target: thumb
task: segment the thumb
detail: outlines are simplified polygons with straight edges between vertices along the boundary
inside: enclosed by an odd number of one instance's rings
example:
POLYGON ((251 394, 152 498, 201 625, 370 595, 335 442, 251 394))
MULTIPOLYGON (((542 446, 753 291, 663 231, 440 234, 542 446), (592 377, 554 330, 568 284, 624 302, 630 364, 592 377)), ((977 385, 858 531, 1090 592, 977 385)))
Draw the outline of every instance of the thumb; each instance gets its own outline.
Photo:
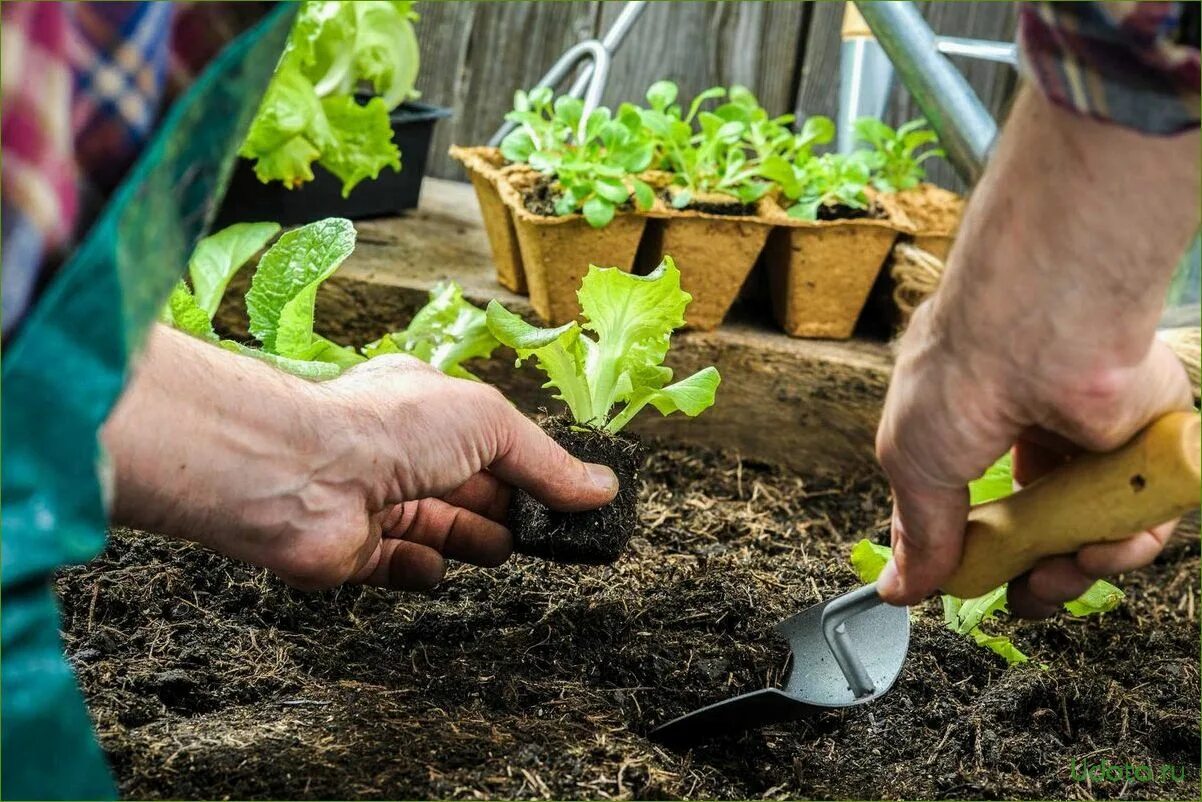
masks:
POLYGON ((488 467, 490 472, 504 481, 524 490, 553 509, 567 512, 594 509, 612 501, 619 489, 618 479, 610 467, 576 459, 530 419, 506 402, 498 451, 493 461, 488 467))

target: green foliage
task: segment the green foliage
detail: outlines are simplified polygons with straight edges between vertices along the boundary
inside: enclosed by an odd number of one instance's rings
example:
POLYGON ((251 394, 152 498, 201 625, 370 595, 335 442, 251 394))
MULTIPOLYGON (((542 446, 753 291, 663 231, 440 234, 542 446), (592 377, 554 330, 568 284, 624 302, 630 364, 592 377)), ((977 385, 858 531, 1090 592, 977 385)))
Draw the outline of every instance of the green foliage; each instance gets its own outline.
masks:
POLYGON ((853 209, 866 209, 870 203, 866 192, 872 175, 867 154, 861 150, 846 155, 830 153, 819 156, 799 156, 792 162, 781 156, 770 156, 760 167, 762 175, 780 186, 782 194, 793 203, 786 208, 788 215, 796 219, 813 221, 818 219, 820 208, 841 206, 853 209))
POLYGON ((975 505, 1006 497, 1014 491, 1013 485, 1011 456, 1008 452, 1000 458, 979 478, 969 483, 970 503, 975 505))
POLYGON ((338 375, 342 369, 364 361, 364 357, 313 332, 313 320, 317 286, 336 270, 354 248, 355 232, 350 220, 330 218, 286 232, 261 257, 246 298, 251 331, 263 344, 258 349, 230 340, 220 340, 211 322, 231 278, 281 229, 277 223, 243 223, 233 225, 200 241, 189 260, 188 273, 192 289, 182 279, 173 291, 161 314, 162 321, 186 333, 217 344, 233 352, 258 358, 286 371, 311 379, 325 379, 338 375))
MULTIPOLYGON (((945 625, 956 634, 973 639, 975 643, 996 653, 1012 665, 1028 661, 1028 657, 1006 636, 990 634, 983 630, 982 626, 1006 611, 1007 584, 973 599, 962 599, 946 594, 941 597, 945 625)), ((1069 614, 1079 617, 1113 610, 1125 596, 1121 590, 1104 580, 1098 580, 1079 598, 1064 605, 1069 614)), ((849 559, 854 570, 862 583, 875 582, 891 556, 891 549, 862 538, 852 549, 849 559)))
POLYGON ((876 118, 864 117, 854 122, 857 139, 871 146, 870 157, 873 184, 882 191, 893 192, 914 187, 926 176, 921 163, 933 157, 945 155, 943 150, 935 146, 938 140, 934 132, 929 129, 925 119, 919 118, 906 123, 895 130, 876 118))
POLYGON ((284 52, 239 154, 255 161, 255 173, 264 184, 276 180, 293 189, 313 179, 312 163, 316 162, 342 180, 344 197, 364 178, 375 178, 384 167, 400 170, 400 153, 393 142, 389 112, 409 97, 415 97, 414 85, 420 61, 411 2, 368 0, 361 2, 333 2, 310 0, 302 4, 284 52), (354 100, 354 92, 366 84, 378 95, 362 106, 354 100))
POLYGON ((475 358, 488 358, 500 343, 489 330, 485 312, 464 299, 461 287, 453 281, 439 283, 430 293, 428 303, 418 311, 406 329, 388 335, 363 347, 362 353, 369 358, 392 353, 408 354, 420 358, 448 375, 469 379, 477 378, 461 366, 465 361, 475 358))
POLYGON ((680 272, 669 256, 648 276, 637 276, 612 268, 589 267, 578 294, 585 323, 572 322, 549 330, 532 326, 494 300, 487 306, 487 327, 500 342, 516 350, 519 362, 533 357, 549 381, 543 386, 556 391, 554 396, 564 402, 577 422, 599 427, 613 433, 620 431, 648 403, 665 415, 678 411, 694 417, 713 404, 720 377, 712 366, 672 384, 673 371, 662 364, 669 348, 671 332, 684 324, 683 313, 692 296, 680 288, 680 272))

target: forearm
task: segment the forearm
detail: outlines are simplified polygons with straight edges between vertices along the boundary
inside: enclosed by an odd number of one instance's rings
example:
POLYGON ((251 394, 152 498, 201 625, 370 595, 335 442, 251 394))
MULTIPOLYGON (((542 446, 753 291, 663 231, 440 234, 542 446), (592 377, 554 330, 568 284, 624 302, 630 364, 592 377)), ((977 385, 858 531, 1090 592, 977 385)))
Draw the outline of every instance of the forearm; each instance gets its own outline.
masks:
POLYGON ((1019 360, 1036 374, 1045 353, 1057 361, 1048 372, 1078 371, 1080 375, 1138 362, 1147 353, 1172 272, 1197 227, 1199 211, 1199 143, 1197 131, 1170 137, 1145 136, 1117 126, 1096 122, 1052 106, 1036 92, 1027 89, 1019 97, 988 169, 970 201, 933 312, 939 323, 981 352, 977 358, 1019 360))
POLYGON ((295 494, 284 492, 303 480, 303 467, 311 463, 319 436, 314 412, 320 408, 314 386, 254 360, 229 353, 164 327, 156 327, 130 384, 104 428, 102 438, 114 466, 115 490, 112 517, 115 523, 187 538, 251 560, 260 544, 242 541, 250 523, 261 522, 265 530, 254 534, 270 538, 274 524, 300 512, 295 494))

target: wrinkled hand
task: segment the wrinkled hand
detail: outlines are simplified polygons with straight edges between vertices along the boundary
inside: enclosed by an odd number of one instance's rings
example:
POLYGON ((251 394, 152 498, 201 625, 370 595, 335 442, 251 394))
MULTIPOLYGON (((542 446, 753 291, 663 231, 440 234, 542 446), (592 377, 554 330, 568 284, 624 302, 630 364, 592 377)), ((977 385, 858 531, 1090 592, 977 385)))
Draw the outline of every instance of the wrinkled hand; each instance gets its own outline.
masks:
MULTIPOLYGON (((878 457, 895 494, 892 528, 894 558, 878 580, 882 597, 893 603, 914 603, 938 588, 959 563, 969 504, 967 486, 1013 445, 1015 482, 1027 483, 1082 450, 1107 451, 1118 447, 1163 412, 1192 408, 1192 395, 1182 366, 1154 334, 1171 273, 1197 226, 1199 198, 1198 132, 1172 137, 1149 137, 1059 110, 1028 88, 1020 95, 989 166, 967 208, 939 291, 918 309, 901 341, 877 439, 878 457)), ((1095 578, 1143 566, 1157 555, 1173 528, 1167 524, 1124 541, 1085 547, 1075 554, 1045 560, 1009 586, 1010 610, 1029 617, 1048 615, 1086 590, 1095 578)))
MULTIPOLYGON (((1020 356, 954 345, 959 338, 937 320, 930 303, 919 308, 902 342, 877 441, 878 456, 894 490, 893 534, 894 560, 880 578, 881 593, 889 602, 913 604, 936 589, 958 566, 969 501, 966 485, 1013 445, 1014 479, 1020 485, 1027 484, 1082 451, 1110 451, 1120 446, 1147 424, 1169 410, 1191 407, 1192 395, 1183 368, 1168 348, 1157 341, 1137 364, 1083 375, 1078 367, 1047 365, 1057 358, 1045 351, 1048 376, 1020 356)), ((1098 578, 1147 565, 1161 551, 1174 526, 1169 523, 1122 541, 1087 546, 1073 555, 1047 558, 1008 588, 1011 611, 1029 618, 1053 614, 1062 603, 1078 597, 1098 578)))
POLYGON ((288 581, 302 587, 326 587, 349 581, 406 589, 430 588, 444 577, 446 557, 488 567, 502 564, 512 552, 512 539, 504 524, 512 487, 521 487, 557 510, 590 509, 611 501, 617 491, 617 479, 609 467, 580 463, 519 412, 495 389, 485 384, 447 377, 419 360, 397 355, 376 358, 319 387, 330 403, 322 460, 298 493, 297 508, 310 511, 293 517, 278 560, 269 565, 288 581))
POLYGON ((557 510, 581 510, 601 506, 614 498, 618 482, 611 469, 575 460, 491 386, 449 377, 411 357, 379 356, 324 384, 310 383, 160 326, 153 333, 136 375, 104 429, 103 438, 115 468, 112 518, 116 523, 197 542, 244 561, 269 568, 294 586, 313 590, 352 581, 402 589, 429 589, 443 577, 447 557, 489 567, 502 563, 512 552, 512 537, 504 525, 512 487, 520 487, 557 510))

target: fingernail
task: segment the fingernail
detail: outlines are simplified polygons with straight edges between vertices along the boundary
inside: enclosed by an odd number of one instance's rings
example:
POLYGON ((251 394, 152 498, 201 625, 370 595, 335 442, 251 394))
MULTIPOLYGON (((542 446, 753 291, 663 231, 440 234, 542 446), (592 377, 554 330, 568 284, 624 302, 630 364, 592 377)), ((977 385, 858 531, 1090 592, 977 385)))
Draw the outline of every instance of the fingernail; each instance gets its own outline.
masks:
POLYGON ((585 463, 590 483, 599 490, 603 490, 612 497, 618 492, 619 486, 618 479, 612 469, 604 465, 592 463, 585 463))

